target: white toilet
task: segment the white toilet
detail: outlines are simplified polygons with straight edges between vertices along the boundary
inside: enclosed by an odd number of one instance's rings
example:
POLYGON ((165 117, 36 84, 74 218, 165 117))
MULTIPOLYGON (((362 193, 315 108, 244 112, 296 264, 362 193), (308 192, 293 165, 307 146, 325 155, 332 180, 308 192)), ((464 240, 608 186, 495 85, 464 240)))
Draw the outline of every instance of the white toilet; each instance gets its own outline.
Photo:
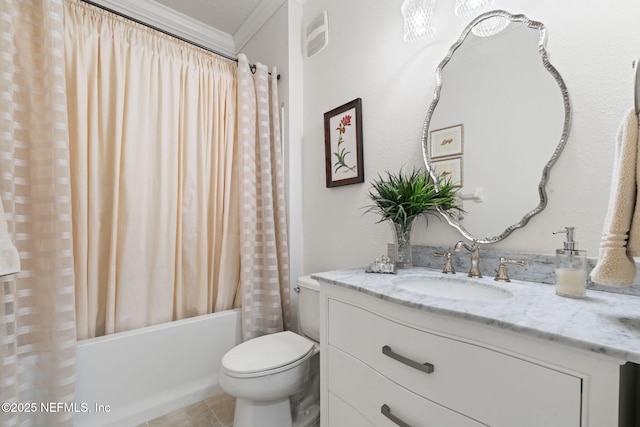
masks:
POLYGON ((230 395, 236 397, 234 427, 308 427, 315 426, 319 419, 319 291, 319 283, 307 276, 298 279, 299 300, 298 307, 300 329, 306 337, 287 331, 262 336, 242 343, 225 354, 222 359, 220 375, 220 384, 223 390, 230 395))

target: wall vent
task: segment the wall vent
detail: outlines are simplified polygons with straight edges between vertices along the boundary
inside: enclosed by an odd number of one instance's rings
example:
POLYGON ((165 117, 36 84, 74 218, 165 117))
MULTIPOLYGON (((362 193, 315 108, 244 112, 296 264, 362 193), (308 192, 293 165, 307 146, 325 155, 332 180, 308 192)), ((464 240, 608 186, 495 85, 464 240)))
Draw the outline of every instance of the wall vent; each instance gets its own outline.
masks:
POLYGON ((307 27, 305 33, 305 53, 307 58, 311 58, 317 54, 328 45, 328 28, 327 11, 324 11, 312 20, 310 24, 307 27))

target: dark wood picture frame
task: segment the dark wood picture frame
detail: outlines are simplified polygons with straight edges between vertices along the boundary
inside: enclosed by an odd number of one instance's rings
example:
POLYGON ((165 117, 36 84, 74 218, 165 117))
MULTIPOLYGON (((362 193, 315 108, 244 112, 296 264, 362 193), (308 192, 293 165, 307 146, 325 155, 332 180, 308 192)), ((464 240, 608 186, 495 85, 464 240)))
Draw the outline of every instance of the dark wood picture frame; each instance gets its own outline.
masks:
POLYGON ((326 175, 326 187, 328 188, 364 182, 362 123, 362 105, 361 98, 357 98, 324 114, 325 157, 326 175))

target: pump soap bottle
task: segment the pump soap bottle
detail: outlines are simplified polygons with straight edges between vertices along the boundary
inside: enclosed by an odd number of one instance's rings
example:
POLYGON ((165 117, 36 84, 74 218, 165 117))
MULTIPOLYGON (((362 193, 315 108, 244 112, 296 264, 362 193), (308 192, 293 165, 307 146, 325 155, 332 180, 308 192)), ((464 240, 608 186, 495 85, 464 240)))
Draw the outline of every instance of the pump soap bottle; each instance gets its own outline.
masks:
POLYGON ((556 249, 556 282, 555 286, 556 294, 561 296, 575 298, 582 298, 586 296, 587 264, 586 251, 582 250, 577 250, 576 242, 574 241, 575 227, 565 227, 565 230, 553 233, 553 234, 566 233, 566 239, 564 245, 564 249, 556 249))

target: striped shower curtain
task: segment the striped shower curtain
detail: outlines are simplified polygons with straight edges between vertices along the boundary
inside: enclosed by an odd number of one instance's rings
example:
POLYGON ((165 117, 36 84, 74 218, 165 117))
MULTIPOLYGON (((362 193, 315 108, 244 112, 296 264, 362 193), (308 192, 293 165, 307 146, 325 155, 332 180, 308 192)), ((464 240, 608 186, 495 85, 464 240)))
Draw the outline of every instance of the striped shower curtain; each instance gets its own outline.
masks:
POLYGON ((76 329, 75 324, 73 253, 69 172, 67 115, 63 39, 63 0, 42 0, 34 1, 0 0, 0 192, 10 234, 20 255, 22 270, 14 280, 0 282, 0 400, 3 404, 0 419, 1 426, 73 426, 73 411, 56 410, 56 404, 72 406, 75 398, 76 329), (40 403, 53 403, 51 411, 42 410, 40 403))
POLYGON ((241 280, 243 336, 245 340, 290 328, 289 267, 288 241, 283 166, 277 88, 277 69, 273 68, 270 76, 267 66, 256 63, 255 74, 251 72, 249 62, 245 55, 240 54, 238 60, 238 109, 241 176, 241 280))

